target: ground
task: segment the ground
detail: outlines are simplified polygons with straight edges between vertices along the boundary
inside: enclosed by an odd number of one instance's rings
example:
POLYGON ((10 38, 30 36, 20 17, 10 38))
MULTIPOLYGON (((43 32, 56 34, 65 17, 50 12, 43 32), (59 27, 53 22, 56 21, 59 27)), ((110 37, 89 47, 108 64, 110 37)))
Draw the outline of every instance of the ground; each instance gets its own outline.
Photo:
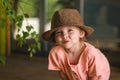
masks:
MULTIPOLYGON (((29 58, 29 56, 28 55, 18 54, 13 54, 9 56, 8 55, 6 65, 2 66, 0 66, 0 80, 60 80, 60 78, 56 72, 52 72, 48 71, 47 67, 48 63, 47 57, 34 56, 33 58, 29 58)), ((110 80, 120 80, 120 68, 118 67, 111 66, 111 73, 110 80)))

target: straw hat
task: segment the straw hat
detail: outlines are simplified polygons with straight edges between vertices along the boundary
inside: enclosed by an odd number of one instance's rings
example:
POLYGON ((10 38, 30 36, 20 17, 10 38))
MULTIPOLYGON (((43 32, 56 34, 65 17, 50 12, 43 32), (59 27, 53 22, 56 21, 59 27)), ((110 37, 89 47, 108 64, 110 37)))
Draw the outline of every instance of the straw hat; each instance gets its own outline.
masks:
POLYGON ((54 39, 54 34, 57 29, 61 27, 68 26, 74 26, 79 27, 79 28, 84 30, 85 32, 85 36, 87 36, 91 35, 91 34, 94 30, 94 29, 88 26, 84 25, 82 17, 81 17, 79 12, 75 9, 62 9, 60 10, 55 12, 52 19, 51 26, 51 30, 49 30, 43 33, 42 35, 43 39, 44 39, 49 42, 55 42, 54 39))

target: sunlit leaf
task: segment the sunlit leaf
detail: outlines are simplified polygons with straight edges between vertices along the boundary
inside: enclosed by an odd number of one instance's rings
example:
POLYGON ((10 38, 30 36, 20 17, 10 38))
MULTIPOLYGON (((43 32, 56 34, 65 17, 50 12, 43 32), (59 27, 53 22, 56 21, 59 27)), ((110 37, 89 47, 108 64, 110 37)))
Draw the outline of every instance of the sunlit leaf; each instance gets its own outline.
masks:
POLYGON ((17 34, 16 37, 16 39, 19 39, 20 38, 20 34, 17 34))
POLYGON ((17 23, 17 27, 21 28, 22 26, 22 21, 20 21, 17 23))
POLYGON ((22 21, 23 20, 23 16, 22 15, 18 15, 17 17, 17 21, 22 21))
POLYGON ((38 41, 37 46, 37 47, 39 51, 41 47, 39 42, 38 41))
POLYGON ((31 33, 31 37, 33 37, 34 38, 36 34, 36 31, 34 31, 31 33))
POLYGON ((24 31, 22 31, 23 35, 23 38, 27 38, 29 35, 29 33, 24 31))
POLYGON ((33 26, 29 25, 27 26, 26 27, 27 31, 30 32, 33 28, 33 26))
POLYGON ((28 14, 24 14, 25 18, 29 18, 29 15, 28 14))

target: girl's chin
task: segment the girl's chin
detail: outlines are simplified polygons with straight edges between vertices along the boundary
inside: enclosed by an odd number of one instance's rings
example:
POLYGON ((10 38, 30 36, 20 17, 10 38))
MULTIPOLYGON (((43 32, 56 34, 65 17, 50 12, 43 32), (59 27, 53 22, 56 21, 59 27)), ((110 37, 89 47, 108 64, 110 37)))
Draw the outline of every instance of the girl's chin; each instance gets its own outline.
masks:
POLYGON ((70 49, 71 47, 66 45, 62 46, 66 49, 70 49))

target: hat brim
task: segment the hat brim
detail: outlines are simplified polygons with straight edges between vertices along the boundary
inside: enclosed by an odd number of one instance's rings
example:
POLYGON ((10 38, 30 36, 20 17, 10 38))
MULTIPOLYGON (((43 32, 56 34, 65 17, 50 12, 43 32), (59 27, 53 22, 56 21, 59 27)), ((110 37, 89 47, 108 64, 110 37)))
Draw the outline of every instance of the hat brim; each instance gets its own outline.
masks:
MULTIPOLYGON (((47 31, 42 34, 43 39, 49 42, 56 42, 52 39, 54 38, 51 36, 54 31, 55 33, 55 31, 59 29, 57 28, 53 28, 55 29, 49 30, 47 31)), ((83 25, 75 25, 73 26, 79 27, 79 28, 84 30, 85 32, 85 36, 89 36, 93 33, 94 29, 92 27, 83 25)), ((62 25, 61 27, 63 27, 62 25)), ((60 27, 59 26, 59 28, 60 28, 60 27)))

